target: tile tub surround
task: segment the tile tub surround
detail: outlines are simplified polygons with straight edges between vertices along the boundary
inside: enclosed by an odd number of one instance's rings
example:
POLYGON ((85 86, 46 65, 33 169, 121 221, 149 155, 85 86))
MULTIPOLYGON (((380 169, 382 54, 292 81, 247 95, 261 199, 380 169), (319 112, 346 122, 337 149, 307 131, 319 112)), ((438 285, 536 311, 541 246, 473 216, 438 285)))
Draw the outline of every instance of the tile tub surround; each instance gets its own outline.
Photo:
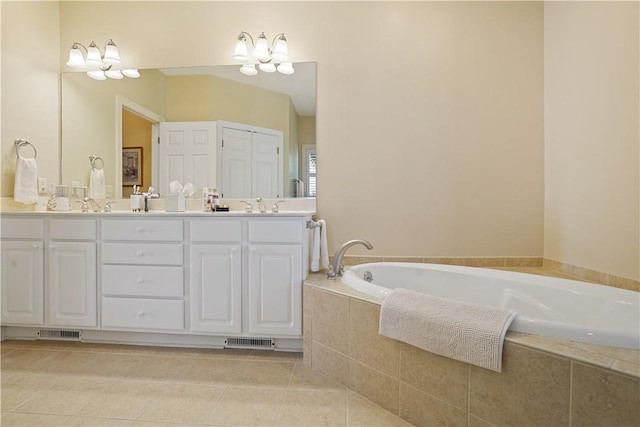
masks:
POLYGON ((497 373, 433 354, 377 334, 381 300, 357 292, 338 281, 328 281, 323 274, 311 274, 304 285, 304 363, 415 425, 499 426, 503 425, 526 426, 532 425, 557 426, 595 425, 602 426, 640 426, 640 351, 584 344, 518 333, 508 333, 504 348, 503 373, 497 373))

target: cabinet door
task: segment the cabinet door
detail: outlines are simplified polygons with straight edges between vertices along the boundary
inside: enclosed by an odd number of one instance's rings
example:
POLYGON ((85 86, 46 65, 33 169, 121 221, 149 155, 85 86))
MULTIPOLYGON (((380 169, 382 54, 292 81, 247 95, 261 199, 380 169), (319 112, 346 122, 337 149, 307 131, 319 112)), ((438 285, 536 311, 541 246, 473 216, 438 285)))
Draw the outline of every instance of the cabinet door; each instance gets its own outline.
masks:
POLYGON ((198 245, 192 244, 190 250, 191 331, 218 333, 241 333, 241 300, 242 296, 241 285, 241 245, 198 245))
POLYGON ((299 337, 301 333, 301 324, 302 252, 301 245, 250 245, 249 250, 249 332, 253 334, 268 335, 282 335, 299 337))
POLYGON ((44 292, 43 271, 44 267, 43 260, 43 241, 26 242, 22 241, 3 241, 1 250, 2 268, 1 276, 2 298, 2 324, 42 325, 44 319, 44 292))
POLYGON ((47 251, 48 255, 47 270, 48 283, 47 306, 47 323, 51 325, 72 326, 97 326, 96 267, 96 242, 50 242, 47 251))

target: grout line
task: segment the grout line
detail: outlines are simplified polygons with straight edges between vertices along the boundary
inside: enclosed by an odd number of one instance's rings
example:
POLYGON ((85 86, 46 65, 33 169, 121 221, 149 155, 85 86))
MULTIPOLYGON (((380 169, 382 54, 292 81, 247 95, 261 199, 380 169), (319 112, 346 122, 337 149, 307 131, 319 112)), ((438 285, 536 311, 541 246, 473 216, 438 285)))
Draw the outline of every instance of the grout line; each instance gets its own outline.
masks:
POLYGON ((574 362, 570 360, 570 367, 569 396, 568 415, 569 427, 571 427, 573 422, 572 417, 573 394, 573 376, 574 362))

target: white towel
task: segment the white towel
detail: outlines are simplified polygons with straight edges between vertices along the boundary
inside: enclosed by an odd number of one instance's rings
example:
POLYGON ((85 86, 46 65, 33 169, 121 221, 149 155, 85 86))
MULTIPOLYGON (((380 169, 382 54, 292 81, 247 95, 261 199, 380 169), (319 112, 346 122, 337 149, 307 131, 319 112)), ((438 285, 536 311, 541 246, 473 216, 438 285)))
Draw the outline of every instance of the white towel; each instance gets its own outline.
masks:
POLYGON ((324 269, 329 267, 329 256, 327 250, 327 232, 326 228, 327 228, 325 220, 319 220, 318 223, 320 226, 320 247, 319 249, 321 265, 324 269))
POLYGON ((503 343, 506 332, 511 323, 517 315, 516 311, 430 296, 398 287, 392 291, 382 304, 380 317, 379 334, 407 343, 430 352, 500 372, 501 368, 503 343))
POLYGON ((35 158, 25 158, 18 156, 16 165, 14 189, 14 201, 25 204, 33 204, 37 203, 38 197, 38 187, 37 183, 38 177, 38 173, 37 164, 35 158))
POLYGON ((89 197, 96 199, 106 199, 105 186, 104 169, 97 169, 93 168, 90 176, 89 191, 89 197))
POLYGON ((320 252, 321 228, 319 225, 314 228, 313 242, 310 268, 312 272, 316 272, 320 270, 320 252))

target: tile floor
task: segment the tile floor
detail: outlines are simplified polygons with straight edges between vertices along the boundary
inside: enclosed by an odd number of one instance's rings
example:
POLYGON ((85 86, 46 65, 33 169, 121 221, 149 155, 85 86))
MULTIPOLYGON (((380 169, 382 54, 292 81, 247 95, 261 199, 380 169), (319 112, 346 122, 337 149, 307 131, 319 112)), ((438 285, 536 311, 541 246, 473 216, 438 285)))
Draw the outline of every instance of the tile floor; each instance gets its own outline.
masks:
POLYGON ((226 426, 409 426, 406 422, 325 376, 304 366, 301 353, 289 353, 243 350, 216 350, 167 348, 45 341, 5 341, 0 344, 1 354, 1 426, 199 426, 207 425, 226 426))

